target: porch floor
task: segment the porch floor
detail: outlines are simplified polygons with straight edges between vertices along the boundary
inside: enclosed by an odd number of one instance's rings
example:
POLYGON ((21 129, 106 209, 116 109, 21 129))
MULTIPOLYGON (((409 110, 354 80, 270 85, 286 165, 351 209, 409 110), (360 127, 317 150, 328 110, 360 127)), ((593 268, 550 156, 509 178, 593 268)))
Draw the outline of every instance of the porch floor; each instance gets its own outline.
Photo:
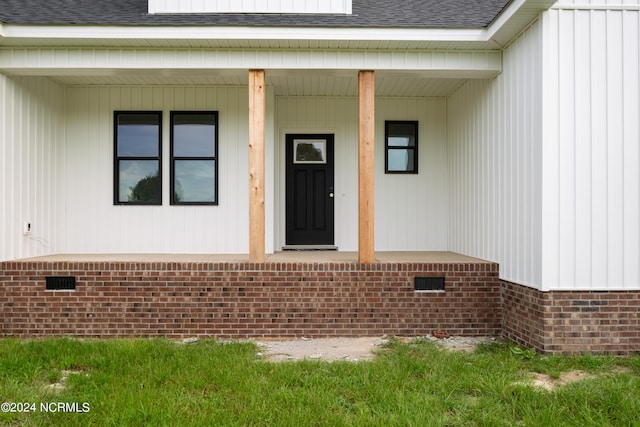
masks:
MULTIPOLYGON (((61 254, 16 260, 18 262, 57 262, 61 261, 70 262, 248 262, 249 254, 163 254, 144 253, 140 254, 61 254)), ((377 263, 488 263, 489 261, 471 257, 452 252, 442 251, 390 251, 388 252, 375 252, 375 258, 377 263)), ((266 255, 266 262, 301 262, 305 263, 322 262, 358 262, 358 252, 322 251, 283 251, 266 255)))

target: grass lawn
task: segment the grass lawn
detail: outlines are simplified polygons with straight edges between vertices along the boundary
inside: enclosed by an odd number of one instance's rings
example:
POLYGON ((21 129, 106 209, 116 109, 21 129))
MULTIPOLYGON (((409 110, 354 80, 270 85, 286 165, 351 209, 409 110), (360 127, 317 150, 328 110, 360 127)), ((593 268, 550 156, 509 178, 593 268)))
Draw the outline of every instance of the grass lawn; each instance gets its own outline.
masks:
POLYGON ((0 411, 0 425, 54 426, 165 426, 309 426, 544 426, 567 425, 577 426, 640 425, 640 356, 625 358, 588 356, 572 357, 545 357, 509 344, 493 344, 480 347, 473 353, 451 352, 421 340, 408 343, 393 342, 381 350, 375 360, 359 363, 308 361, 274 363, 265 361, 255 354, 260 350, 252 343, 223 343, 210 339, 184 345, 165 340, 81 340, 67 339, 27 340, 2 339, 0 343, 0 402, 13 402, 0 411), (532 381, 535 374, 545 374, 559 382, 552 390, 534 387, 532 381), (580 380, 560 385, 563 374, 578 372, 580 380))

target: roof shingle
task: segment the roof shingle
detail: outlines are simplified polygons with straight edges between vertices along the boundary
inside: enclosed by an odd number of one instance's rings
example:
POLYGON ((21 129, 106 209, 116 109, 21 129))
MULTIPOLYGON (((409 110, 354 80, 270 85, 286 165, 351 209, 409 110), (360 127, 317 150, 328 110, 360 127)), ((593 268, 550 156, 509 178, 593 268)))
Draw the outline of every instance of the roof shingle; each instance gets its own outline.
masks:
POLYGON ((328 27, 404 27, 427 28, 480 28, 488 26, 506 6, 510 0, 353 0, 353 15, 270 14, 201 14, 151 15, 147 13, 147 0, 0 0, 0 22, 10 24, 77 25, 155 25, 160 26, 209 25, 276 26, 294 27, 305 26, 328 27))

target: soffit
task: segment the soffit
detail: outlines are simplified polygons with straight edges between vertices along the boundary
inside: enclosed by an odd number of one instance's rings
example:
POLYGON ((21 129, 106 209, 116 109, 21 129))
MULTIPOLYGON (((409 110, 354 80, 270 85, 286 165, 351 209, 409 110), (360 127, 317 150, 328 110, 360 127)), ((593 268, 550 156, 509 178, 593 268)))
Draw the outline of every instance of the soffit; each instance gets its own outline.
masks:
MULTIPOLYGON (((240 70, 232 72, 214 74, 154 75, 148 74, 108 76, 56 76, 51 79, 63 85, 102 85, 165 86, 169 85, 182 86, 246 86, 248 77, 246 70, 240 70)), ((294 72, 278 72, 274 74, 267 71, 266 76, 266 84, 273 89, 275 96, 358 96, 358 84, 357 73, 338 73, 331 75, 322 74, 311 72, 306 73, 294 72)), ((450 95, 468 79, 461 78, 434 78, 415 76, 406 76, 392 75, 382 72, 376 72, 376 95, 383 97, 445 97, 450 95)))

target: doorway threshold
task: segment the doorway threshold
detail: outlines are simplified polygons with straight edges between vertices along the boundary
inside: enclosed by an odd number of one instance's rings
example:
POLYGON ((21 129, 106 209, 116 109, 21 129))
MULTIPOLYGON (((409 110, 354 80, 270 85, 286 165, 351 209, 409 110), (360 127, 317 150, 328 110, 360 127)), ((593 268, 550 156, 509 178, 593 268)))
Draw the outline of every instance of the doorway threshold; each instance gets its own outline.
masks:
POLYGON ((282 248, 283 251, 337 251, 338 247, 334 245, 284 245, 282 248))

